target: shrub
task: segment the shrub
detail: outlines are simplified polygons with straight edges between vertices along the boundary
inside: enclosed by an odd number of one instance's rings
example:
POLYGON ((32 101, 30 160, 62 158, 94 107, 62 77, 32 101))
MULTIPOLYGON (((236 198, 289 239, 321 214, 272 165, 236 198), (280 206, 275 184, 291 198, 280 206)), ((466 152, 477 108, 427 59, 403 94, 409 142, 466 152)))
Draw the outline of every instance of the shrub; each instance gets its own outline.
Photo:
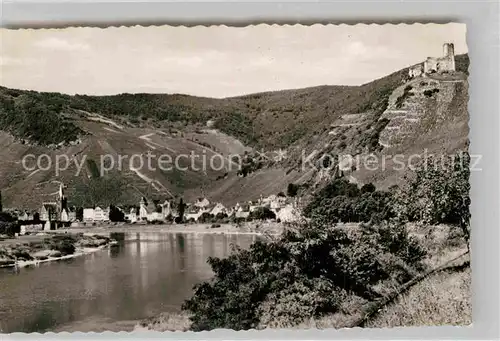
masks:
POLYGON ((376 188, 372 183, 370 183, 363 185, 361 188, 361 193, 371 193, 375 192, 376 188))
POLYGON ((393 245, 379 234, 379 229, 399 229, 396 225, 381 226, 369 225, 363 229, 361 236, 350 236, 344 231, 334 226, 303 225, 295 229, 288 229, 278 238, 268 242, 258 241, 252 244, 248 250, 234 249, 231 255, 225 259, 211 258, 208 261, 215 276, 209 281, 194 286, 194 295, 183 304, 183 309, 190 313, 193 331, 227 328, 237 330, 255 328, 259 326, 274 326, 284 322, 297 323, 307 318, 316 317, 337 311, 346 297, 353 294, 366 299, 375 299, 381 297, 372 289, 375 284, 390 277, 390 270, 402 264, 403 274, 406 267, 410 268, 399 255, 404 255, 410 244, 404 240, 408 237, 404 233, 396 234, 398 243, 403 246, 393 245))
POLYGON ((75 248, 74 243, 75 245, 76 240, 73 236, 69 235, 54 235, 49 241, 50 249, 59 251, 63 255, 67 255, 72 254, 75 252, 75 248))
POLYGON ((272 211, 267 207, 259 207, 254 210, 255 211, 250 212, 249 217, 249 219, 256 220, 260 220, 275 219, 276 217, 275 213, 272 211))
POLYGON ((15 234, 20 232, 20 225, 16 222, 16 218, 9 213, 7 212, 0 212, 0 234, 11 236, 14 236, 15 234))
POLYGON ((429 98, 433 96, 434 94, 439 92, 439 89, 435 88, 431 90, 426 90, 423 92, 424 96, 425 96, 429 98))
POLYGON ((371 220, 379 221, 390 218, 394 216, 393 207, 393 196, 390 192, 376 191, 373 185, 369 184, 364 187, 360 190, 356 185, 350 183, 344 179, 336 179, 314 194, 313 198, 303 211, 304 216, 317 220, 321 223, 328 224, 339 222, 367 222, 371 220))
POLYGON ((117 207, 113 205, 110 205, 110 207, 109 218, 111 222, 121 222, 125 221, 125 216, 124 212, 117 207))
POLYGON ((396 212, 402 220, 419 221, 429 224, 447 223, 457 226, 462 230, 467 241, 469 237, 470 213, 469 207, 470 203, 470 185, 469 181, 470 173, 470 155, 462 152, 451 157, 441 158, 427 157, 414 174, 407 175, 407 185, 396 192, 395 207, 396 212))
POLYGON ((207 212, 203 212, 198 219, 198 222, 202 223, 206 223, 211 222, 214 218, 215 217, 211 214, 207 212))
POLYGON ((216 221, 221 221, 229 217, 228 216, 226 213, 220 212, 216 214, 214 218, 215 218, 216 221))
POLYGON ((334 312, 338 310, 342 301, 347 295, 345 291, 334 286, 329 280, 322 278, 312 280, 306 277, 302 277, 294 282, 284 290, 269 295, 259 308, 260 322, 259 327, 268 328, 277 328, 290 325, 296 325, 311 317, 318 317, 324 314, 334 312))
POLYGON ((414 94, 410 92, 413 88, 409 85, 404 88, 403 94, 396 99, 396 103, 395 104, 396 108, 400 108, 402 107, 405 100, 413 95, 414 94))

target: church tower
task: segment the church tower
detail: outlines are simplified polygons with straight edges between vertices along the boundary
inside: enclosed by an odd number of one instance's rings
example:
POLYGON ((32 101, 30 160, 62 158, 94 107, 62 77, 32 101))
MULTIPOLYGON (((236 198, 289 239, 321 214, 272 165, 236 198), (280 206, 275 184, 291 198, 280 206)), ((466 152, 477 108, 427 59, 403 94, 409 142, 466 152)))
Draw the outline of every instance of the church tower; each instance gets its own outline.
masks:
POLYGON ((63 183, 60 184, 59 193, 59 203, 61 211, 66 210, 67 210, 67 199, 65 195, 64 194, 64 187, 65 187, 63 183))

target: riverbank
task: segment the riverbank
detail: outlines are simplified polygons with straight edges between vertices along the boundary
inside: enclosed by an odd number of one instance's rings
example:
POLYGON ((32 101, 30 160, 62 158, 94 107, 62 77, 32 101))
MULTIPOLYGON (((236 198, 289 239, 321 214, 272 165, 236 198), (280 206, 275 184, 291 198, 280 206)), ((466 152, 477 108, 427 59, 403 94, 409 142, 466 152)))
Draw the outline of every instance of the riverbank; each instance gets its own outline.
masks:
POLYGON ((84 227, 74 227, 52 231, 48 232, 52 234, 69 233, 73 234, 78 233, 82 233, 86 234, 93 233, 99 234, 106 233, 146 233, 151 232, 158 233, 184 233, 207 234, 231 234, 254 235, 279 235, 284 229, 284 224, 273 222, 247 222, 239 225, 233 224, 142 224, 105 225, 84 227))
POLYGON ((156 316, 144 319, 135 325, 133 331, 154 331, 158 332, 175 331, 190 331, 191 322, 188 314, 184 312, 176 313, 163 312, 156 316))
POLYGON ((116 243, 117 242, 105 236, 95 235, 89 235, 81 233, 72 233, 68 235, 38 233, 40 234, 22 236, 6 239, 0 241, 0 268, 11 267, 23 267, 36 265, 47 262, 69 259, 92 253, 100 250, 116 243))

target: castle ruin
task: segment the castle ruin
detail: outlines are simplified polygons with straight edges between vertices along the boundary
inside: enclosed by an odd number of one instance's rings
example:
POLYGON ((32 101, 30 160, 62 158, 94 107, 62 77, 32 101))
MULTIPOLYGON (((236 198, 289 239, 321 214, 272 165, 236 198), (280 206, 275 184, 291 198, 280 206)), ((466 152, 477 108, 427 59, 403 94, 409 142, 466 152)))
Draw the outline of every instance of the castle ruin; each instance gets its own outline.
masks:
POLYGON ((444 72, 455 71, 455 66, 454 43, 444 43, 443 46, 443 57, 429 57, 424 61, 423 65, 420 63, 409 68, 409 76, 413 78, 422 75, 424 75, 435 72, 440 73, 444 72))

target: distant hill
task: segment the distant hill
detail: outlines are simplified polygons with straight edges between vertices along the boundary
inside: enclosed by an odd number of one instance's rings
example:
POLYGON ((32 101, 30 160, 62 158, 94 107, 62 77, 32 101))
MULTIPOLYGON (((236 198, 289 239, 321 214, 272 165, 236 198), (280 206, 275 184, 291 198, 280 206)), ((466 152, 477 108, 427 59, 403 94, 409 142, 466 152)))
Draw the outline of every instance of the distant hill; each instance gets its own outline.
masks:
MULTIPOLYGON (((408 81, 408 69, 404 69, 361 86, 325 86, 261 93, 222 99, 206 98, 175 94, 123 94, 112 96, 72 96, 56 93, 44 93, 0 87, 0 186, 4 193, 4 206, 27 206, 37 208, 42 200, 50 198, 59 181, 64 181, 76 204, 106 204, 111 202, 136 203, 141 195, 163 198, 183 196, 189 199, 204 195, 221 202, 231 204, 241 200, 249 200, 286 190, 288 183, 294 182, 314 184, 322 178, 317 172, 304 172, 298 167, 302 150, 315 150, 336 154, 388 153, 388 149, 380 144, 389 127, 399 125, 387 113, 388 107, 395 106, 397 91, 403 91, 408 81), (238 176, 236 171, 209 171, 207 175, 195 171, 185 172, 180 171, 166 172, 159 170, 145 174, 139 174, 127 168, 109 173, 104 179, 97 176, 99 156, 104 153, 133 155, 150 152, 177 155, 193 151, 226 155, 255 150, 275 150, 284 148, 290 156, 284 162, 269 162, 255 168, 245 177, 238 176), (80 160, 83 154, 87 155, 83 173, 75 178, 71 169, 57 176, 48 171, 30 172, 23 170, 20 161, 25 154, 64 154, 80 160), (212 121, 213 126, 207 127, 207 121, 212 121)), ((437 80, 436 86, 443 89, 439 95, 427 98, 422 92, 398 101, 413 106, 411 102, 418 98, 419 114, 423 117, 435 117, 438 111, 441 118, 434 122, 425 121, 425 127, 419 123, 398 136, 400 141, 391 146, 391 152, 420 151, 424 145, 434 150, 444 144, 452 148, 461 148, 467 140, 467 82, 449 83, 437 80)), ((371 181, 387 186, 395 180, 384 173, 369 174, 359 171, 350 175, 354 181, 364 182, 371 181)), ((456 56, 457 71, 467 74, 468 55, 456 56)))

